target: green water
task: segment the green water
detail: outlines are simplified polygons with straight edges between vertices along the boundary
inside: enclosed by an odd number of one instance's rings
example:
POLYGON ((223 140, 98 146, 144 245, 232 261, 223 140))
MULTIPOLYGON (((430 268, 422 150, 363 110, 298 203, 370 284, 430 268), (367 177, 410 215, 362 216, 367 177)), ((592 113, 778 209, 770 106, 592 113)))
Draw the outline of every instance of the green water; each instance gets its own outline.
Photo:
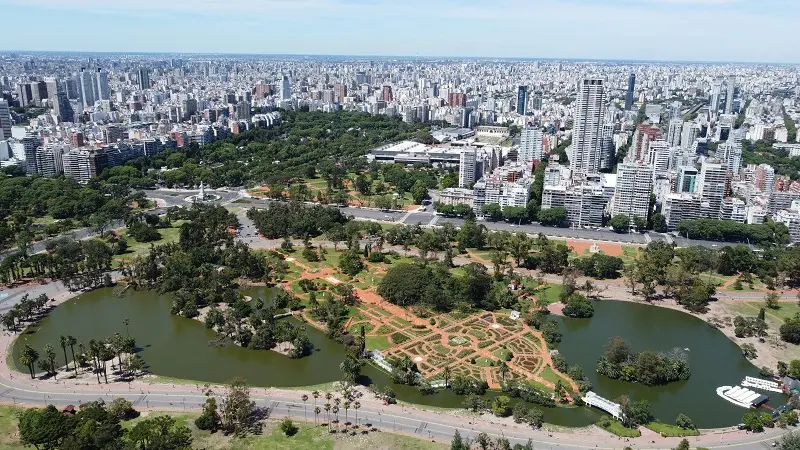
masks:
MULTIPOLYGON (((672 423, 678 412, 688 414, 699 427, 715 427, 738 423, 744 411, 717 397, 713 389, 722 384, 738 384, 745 375, 757 376, 757 370, 743 358, 737 347, 720 333, 699 320, 679 312, 620 302, 596 303, 596 317, 583 321, 563 319, 564 340, 559 347, 570 363, 582 365, 594 383, 596 392, 610 399, 627 392, 634 398, 647 398, 653 402, 657 417, 672 423), (654 388, 604 379, 593 372, 595 362, 608 336, 625 336, 637 350, 650 349, 668 350, 675 346, 691 348, 692 378, 687 382, 654 388)), ((61 363, 61 350, 58 346, 59 336, 71 334, 85 344, 91 339, 103 339, 117 332, 135 337, 143 358, 152 373, 162 376, 218 383, 223 383, 237 376, 243 377, 252 385, 268 387, 296 387, 314 385, 340 380, 339 364, 344 357, 344 350, 340 344, 325 337, 323 333, 309 326, 308 334, 316 349, 312 355, 301 359, 292 359, 271 351, 257 351, 234 346, 219 348, 206 345, 216 335, 198 321, 170 315, 171 298, 150 292, 131 292, 116 298, 111 289, 103 289, 82 295, 59 306, 36 327, 29 329, 15 344, 13 351, 16 369, 26 372, 17 362, 18 348, 27 343, 40 351, 48 342, 55 346, 61 363), (122 321, 130 319, 128 331, 122 321)), ((409 402, 442 407, 459 407, 464 399, 447 391, 424 397, 413 387, 393 385, 399 399, 409 402)), ((546 422, 568 426, 584 426, 596 420, 597 413, 587 408, 544 408, 546 422)), ((391 383, 387 374, 368 364, 363 370, 364 382, 384 386, 391 383)), ((273 292, 266 288, 252 288, 243 293, 254 297, 269 298, 273 292)))
MULTIPOLYGON (((593 384, 596 393, 612 400, 625 393, 633 399, 648 399, 651 403, 654 416, 666 423, 674 423, 678 414, 683 413, 692 418, 696 426, 703 428, 714 428, 738 424, 747 411, 724 400, 716 395, 716 388, 725 385, 734 386, 740 384, 745 376, 759 377, 758 369, 742 356, 741 350, 721 332, 699 319, 679 311, 628 302, 602 301, 595 303, 595 316, 588 320, 560 318, 563 340, 559 348, 569 363, 581 365, 593 384), (653 350, 668 351, 674 348, 687 348, 692 374, 688 380, 655 387, 609 379, 596 373, 594 368, 606 342, 612 336, 620 336, 629 341, 634 351, 653 350)), ((777 393, 761 392, 771 397, 771 403, 776 406, 785 404, 786 396, 777 393)))

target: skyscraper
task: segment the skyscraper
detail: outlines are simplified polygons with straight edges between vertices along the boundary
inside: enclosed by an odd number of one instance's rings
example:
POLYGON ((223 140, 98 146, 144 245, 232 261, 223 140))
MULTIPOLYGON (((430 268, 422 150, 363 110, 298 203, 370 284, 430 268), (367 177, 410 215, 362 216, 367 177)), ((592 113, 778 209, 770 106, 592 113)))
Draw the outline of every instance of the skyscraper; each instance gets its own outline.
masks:
POLYGON ((291 101, 291 87, 289 77, 285 74, 282 79, 281 92, 280 100, 282 102, 291 101))
POLYGON ((725 114, 731 114, 733 111, 733 103, 735 91, 735 84, 734 79, 730 78, 727 81, 726 103, 725 106, 725 114))
POLYGON ((12 137, 11 128, 12 128, 12 124, 10 112, 8 103, 5 99, 0 99, 0 139, 8 139, 12 137))
POLYGON ((634 162, 632 163, 623 163, 618 166, 617 179, 617 183, 613 199, 612 210, 612 215, 626 215, 632 222, 635 217, 643 219, 647 219, 649 210, 650 194, 652 190, 653 170, 649 165, 641 163, 634 162))
POLYGON ((90 70, 84 68, 79 72, 78 81, 79 95, 84 108, 88 108, 93 107, 96 100, 95 94, 96 86, 93 74, 90 70))
POLYGON ((635 74, 631 73, 629 77, 628 86, 625 103, 625 110, 631 110, 633 105, 635 85, 636 78, 635 74))
POLYGON ((104 70, 102 68, 98 68, 96 74, 96 100, 110 100, 110 92, 108 80, 108 73, 104 70))
POLYGON ((703 203, 708 203, 708 213, 710 218, 717 218, 721 207, 722 201, 726 194, 728 183, 728 170, 727 166, 706 161, 702 164, 699 179, 699 186, 698 190, 703 203))
POLYGON ((669 125, 667 136, 667 141, 670 146, 676 147, 681 145, 681 136, 683 129, 684 124, 682 119, 678 118, 673 118, 675 119, 670 120, 669 125))
POLYGON ((41 145, 39 137, 33 134, 27 134, 22 140, 26 161, 26 172, 30 175, 34 175, 39 174, 40 170, 37 161, 37 148, 41 145))
POLYGON ((66 91, 59 89, 56 94, 56 100, 54 104, 54 108, 56 113, 59 117, 62 122, 74 122, 74 111, 70 102, 67 95, 66 91))
POLYGON ((475 183, 476 167, 476 149, 473 147, 466 147, 461 151, 459 169, 459 188, 470 188, 475 183))
POLYGON ((138 71, 138 75, 139 89, 144 90, 149 89, 151 86, 149 70, 145 68, 140 68, 138 71))
POLYGON ((535 127, 527 127, 522 130, 521 133, 520 147, 518 151, 517 162, 530 168, 533 161, 542 161, 543 145, 543 134, 540 128, 537 126, 535 127))
POLYGON ((518 89, 517 105, 516 110, 518 114, 522 115, 526 115, 526 109, 528 93, 528 86, 521 85, 518 89))
POLYGON ((604 91, 604 80, 600 78, 592 78, 588 77, 582 79, 578 87, 573 134, 572 151, 570 157, 570 167, 574 173, 586 174, 599 172, 602 146, 602 127, 604 120, 604 108, 605 104, 604 91))

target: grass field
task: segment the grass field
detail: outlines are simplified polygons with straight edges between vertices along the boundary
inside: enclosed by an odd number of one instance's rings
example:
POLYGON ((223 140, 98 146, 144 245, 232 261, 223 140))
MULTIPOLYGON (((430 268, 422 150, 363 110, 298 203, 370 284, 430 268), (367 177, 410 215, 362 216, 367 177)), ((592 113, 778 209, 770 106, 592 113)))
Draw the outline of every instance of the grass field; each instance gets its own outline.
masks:
POLYGON ((372 350, 387 350, 392 347, 387 336, 366 336, 366 348, 372 350))
POLYGON ((561 377, 554 371, 548 366, 546 366, 539 375, 544 379, 551 382, 555 384, 560 381, 566 385, 567 381, 561 377))
POLYGON ((652 422, 644 426, 664 436, 669 437, 677 437, 696 436, 700 433, 695 429, 686 429, 679 427, 676 425, 665 424, 657 422, 652 422))
POLYGON ((543 298, 550 304, 558 302, 560 296, 563 291, 563 286, 558 284, 550 284, 544 288, 538 293, 534 296, 538 299, 543 298))
POLYGON ((151 245, 157 245, 177 241, 180 234, 180 226, 187 221, 181 220, 172 221, 172 227, 159 229, 158 230, 162 237, 159 241, 141 243, 129 236, 126 230, 120 232, 120 237, 124 238, 128 243, 128 247, 126 252, 122 254, 113 256, 113 261, 131 260, 137 256, 143 255, 149 251, 151 245))
MULTIPOLYGON (((297 434, 289 438, 279 431, 277 420, 281 417, 276 417, 274 421, 266 422, 262 435, 251 435, 241 439, 225 436, 221 433, 211 433, 197 429, 193 422, 198 414, 168 413, 179 423, 184 424, 191 430, 193 440, 192 447, 225 450, 268 450, 369 449, 389 449, 410 450, 415 449, 432 450, 446 449, 446 445, 385 432, 353 435, 330 434, 326 427, 298 422, 294 423, 299 429, 297 434)), ((31 447, 24 447, 19 440, 16 415, 22 408, 0 406, 0 448, 7 450, 20 450, 31 447)), ((144 414, 136 419, 122 423, 123 429, 130 429, 139 422, 154 414, 144 414)))
POLYGON ((637 437, 641 436, 641 432, 637 429, 628 428, 624 426, 618 421, 611 419, 609 427, 603 427, 598 424, 597 426, 601 429, 621 437, 637 437))

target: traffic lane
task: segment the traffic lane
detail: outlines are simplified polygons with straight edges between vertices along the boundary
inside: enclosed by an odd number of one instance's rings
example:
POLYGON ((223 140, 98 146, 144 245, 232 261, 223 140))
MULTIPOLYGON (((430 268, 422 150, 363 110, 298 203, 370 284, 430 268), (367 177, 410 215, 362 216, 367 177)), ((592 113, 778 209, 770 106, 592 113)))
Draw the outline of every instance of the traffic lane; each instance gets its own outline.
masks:
POLYGON ((403 223, 407 225, 413 225, 417 224, 426 225, 431 222, 431 221, 435 216, 435 214, 429 213, 418 213, 410 213, 403 223))

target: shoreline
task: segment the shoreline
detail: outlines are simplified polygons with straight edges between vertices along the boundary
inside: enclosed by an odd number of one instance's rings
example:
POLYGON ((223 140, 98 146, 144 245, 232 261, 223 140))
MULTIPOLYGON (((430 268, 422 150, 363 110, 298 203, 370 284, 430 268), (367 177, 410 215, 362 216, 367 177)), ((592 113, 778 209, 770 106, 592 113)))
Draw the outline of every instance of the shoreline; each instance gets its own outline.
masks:
MULTIPOLYGON (((610 443, 619 441, 618 437, 594 425, 572 428, 547 423, 539 430, 534 430, 524 424, 516 424, 510 417, 501 418, 486 414, 478 415, 461 409, 439 408, 401 402, 394 406, 385 406, 363 386, 358 388, 363 394, 362 404, 388 410, 399 409, 416 417, 447 416, 460 421, 468 420, 469 425, 493 428, 502 427, 508 431, 514 430, 536 436, 546 436, 553 437, 559 435, 572 439, 579 437, 587 438, 586 443, 595 443, 599 440, 610 443)), ((208 385, 216 392, 224 392, 224 386, 197 381, 185 380, 176 380, 170 384, 169 379, 153 375, 153 379, 138 378, 129 383, 114 382, 107 384, 97 384, 93 383, 79 384, 75 383, 70 386, 73 393, 80 391, 87 393, 82 395, 114 395, 113 391, 119 391, 118 395, 138 391, 144 394, 156 389, 182 394, 186 397, 203 397, 204 386, 208 385)), ((48 379, 31 380, 24 372, 17 371, 10 358, 14 342, 25 332, 11 333, 5 331, 0 338, 0 345, 3 349, 4 364, 0 365, 0 379, 22 384, 36 392, 40 392, 43 385, 61 385, 65 388, 71 384, 64 380, 48 379)), ((301 394, 305 393, 310 396, 312 389, 318 389, 327 386, 332 392, 335 382, 306 387, 302 386, 288 388, 278 387, 250 387, 253 397, 266 397, 281 396, 299 399, 301 394)), ((698 430, 702 433, 689 441, 697 444, 708 443, 716 438, 725 441, 739 439, 745 436, 744 431, 721 428, 698 430)), ((84 293, 62 290, 52 297, 50 305, 54 308, 84 293)), ((59 282, 52 282, 42 285, 25 285, 13 289, 33 295, 44 288, 51 289, 59 282)), ((36 406, 42 404, 22 399, 13 403, 19 406, 36 406)), ((630 443, 649 443, 647 433, 643 433, 643 437, 632 439, 630 443)), ((659 438, 664 445, 673 440, 678 443, 680 438, 659 438)), ((677 309, 686 313, 682 308, 672 305, 671 309, 677 309)), ((659 303, 650 306, 670 307, 659 303)), ((156 411, 162 408, 151 408, 156 411)), ((633 301, 629 299, 617 301, 633 301)), ((3 399, 0 403, 7 404, 3 399)), ((199 407, 192 407, 193 411, 199 407)))

